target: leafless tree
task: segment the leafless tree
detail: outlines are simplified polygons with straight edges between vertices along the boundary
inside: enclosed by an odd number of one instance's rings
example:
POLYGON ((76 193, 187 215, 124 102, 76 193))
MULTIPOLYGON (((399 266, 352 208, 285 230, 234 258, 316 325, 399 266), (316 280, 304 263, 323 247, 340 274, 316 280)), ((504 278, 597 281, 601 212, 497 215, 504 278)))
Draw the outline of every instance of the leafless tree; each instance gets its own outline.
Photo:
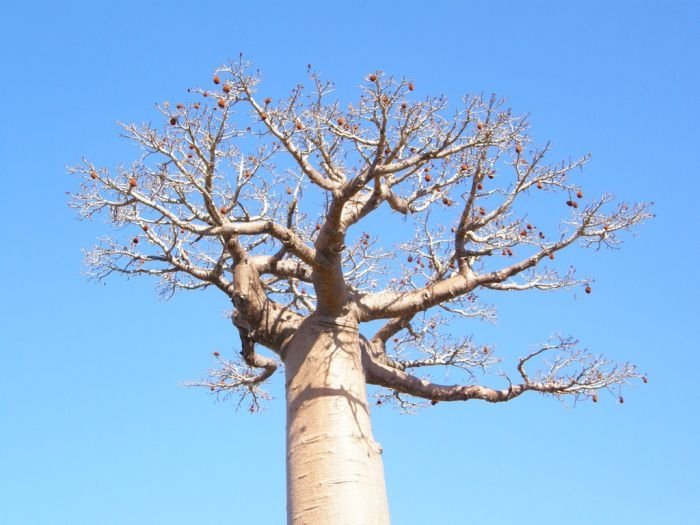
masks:
POLYGON ((578 244, 595 249, 618 246, 620 234, 652 216, 646 204, 616 204, 610 195, 588 200, 572 176, 586 163, 587 157, 551 164, 544 161, 550 147, 532 144, 526 118, 515 116, 496 97, 466 96, 451 110, 445 97, 420 98, 411 81, 374 72, 362 81, 360 100, 345 106, 333 98, 334 86, 309 69, 309 87, 297 85, 285 99, 273 100, 260 94, 260 74, 241 60, 217 69, 211 87, 191 89, 188 102, 158 105, 163 124, 122 124, 124 136, 141 148, 137 161, 112 171, 86 160, 70 170, 84 179, 71 201, 84 217, 106 216, 119 235, 102 239, 86 256, 92 277, 100 280, 112 274, 156 276, 165 297, 181 289, 217 288, 233 301, 232 320, 242 340, 240 358, 229 361, 215 352, 218 367, 200 384, 219 394, 252 396, 252 409, 265 394, 261 386, 284 361, 286 378, 289 524, 389 523, 379 445, 372 440, 366 384, 382 386, 377 402, 394 401, 407 408, 420 401, 509 401, 526 392, 597 399, 597 391, 614 388, 641 376, 630 364, 616 364, 579 348, 571 338, 555 337, 512 364, 516 374, 488 380, 486 374, 498 360, 493 347, 449 336, 454 319, 492 320, 496 311, 479 297, 481 291, 551 290, 576 286, 590 294, 590 283, 557 266, 556 253, 578 244), (449 385, 434 383, 424 371, 447 366, 461 383, 449 385), (374 333, 360 332, 360 325, 373 322, 374 333), (271 350, 271 356, 258 354, 258 345, 271 350))

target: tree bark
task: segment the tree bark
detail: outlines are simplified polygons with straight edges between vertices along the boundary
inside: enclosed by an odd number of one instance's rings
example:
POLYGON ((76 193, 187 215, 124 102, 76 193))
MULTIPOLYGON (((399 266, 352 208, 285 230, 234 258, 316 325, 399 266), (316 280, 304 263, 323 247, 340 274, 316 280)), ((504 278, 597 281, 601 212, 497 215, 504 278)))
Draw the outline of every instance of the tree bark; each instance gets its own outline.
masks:
POLYGON ((289 525, 386 525, 390 523, 380 446, 372 436, 357 322, 349 317, 332 318, 314 314, 305 320, 283 350, 286 374, 287 422, 287 512, 289 525))

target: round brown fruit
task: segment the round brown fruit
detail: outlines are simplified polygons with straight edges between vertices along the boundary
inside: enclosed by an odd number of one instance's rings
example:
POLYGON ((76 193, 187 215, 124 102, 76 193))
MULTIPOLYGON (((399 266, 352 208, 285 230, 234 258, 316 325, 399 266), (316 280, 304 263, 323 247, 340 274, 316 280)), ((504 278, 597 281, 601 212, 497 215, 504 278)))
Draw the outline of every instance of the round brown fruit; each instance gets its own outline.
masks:
POLYGON ((149 226, 144 224, 142 228, 144 232, 148 232, 149 230, 149 226))
POLYGON ((93 179, 97 179, 98 176, 95 170, 91 170, 90 173, 90 177, 93 179))
POLYGON ((217 351, 213 352, 213 354, 215 357, 219 357, 220 355, 221 354, 217 351))
POLYGON ((368 81, 375 82, 377 80, 377 76, 374 74, 370 74, 368 78, 370 80, 368 81))
POLYGON ((229 84, 225 84, 222 89, 224 93, 230 93, 231 89, 231 86, 229 84))
POLYGON ((538 181, 536 185, 536 186, 538 189, 542 189, 543 187, 543 185, 541 181, 538 181))
POLYGON ((553 253, 550 253, 548 257, 549 257, 550 260, 554 260, 555 257, 553 253))
POLYGON ((219 99, 218 102, 218 106, 223 109, 224 108, 226 107, 226 101, 223 99, 219 99))
POLYGON ((483 190, 483 185, 480 181, 477 185, 477 189, 479 190, 483 190))
POLYGON ((598 397, 595 393, 591 398, 593 402, 596 403, 598 402, 598 397))
POLYGON ((592 290, 590 286, 586 286, 585 288, 585 292, 586 294, 590 294, 592 290))
POLYGON ((426 182, 430 182, 432 179, 431 175, 428 172, 424 177, 424 179, 426 182))
POLYGON ((133 188, 137 186, 137 182, 136 178, 133 177, 129 179, 129 185, 132 189, 133 188))
POLYGON ((515 147, 515 150, 517 154, 521 154, 522 152, 522 148, 521 144, 517 143, 515 147))
POLYGON ((263 112, 260 116, 261 120, 263 120, 263 121, 267 119, 268 115, 267 114, 263 112))
POLYGON ((269 105, 272 101, 273 100, 269 97, 268 97, 264 99, 264 103, 265 105, 269 105))
POLYGON ((413 83, 409 83, 408 86, 409 91, 413 91, 415 88, 414 84, 413 83))
POLYGON ((295 126, 297 130, 301 130, 302 128, 303 127, 301 122, 297 120, 295 123, 295 126))
POLYGON ((172 117, 169 119, 169 123, 172 125, 176 125, 178 120, 177 117, 172 117))
POLYGON ((477 129, 479 130, 483 130, 484 126, 483 122, 478 122, 477 125, 477 129))
POLYGON ((133 244, 137 244, 139 243, 139 239, 136 237, 134 237, 132 241, 133 244))
POLYGON ((580 190, 578 190, 576 195, 579 199, 583 198, 583 192, 580 190))
POLYGON ((220 79, 218 75, 214 75, 213 80, 214 84, 220 84, 220 79))

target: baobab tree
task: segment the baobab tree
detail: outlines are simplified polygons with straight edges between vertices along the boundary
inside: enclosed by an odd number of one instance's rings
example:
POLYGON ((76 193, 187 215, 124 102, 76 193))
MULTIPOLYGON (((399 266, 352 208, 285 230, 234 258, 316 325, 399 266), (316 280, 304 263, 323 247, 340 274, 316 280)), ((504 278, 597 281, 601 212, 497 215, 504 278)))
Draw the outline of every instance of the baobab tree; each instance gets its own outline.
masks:
POLYGON ((491 320, 495 310, 481 299, 484 292, 552 290, 577 287, 590 294, 590 282, 558 266, 557 254, 576 245, 597 249, 618 246, 620 233, 651 217, 648 204, 615 203, 609 194, 589 199, 574 179, 587 157, 550 164, 545 159, 550 146, 538 147, 531 141, 527 119, 513 114, 495 97, 467 96, 451 110, 446 97, 417 97, 413 82, 376 72, 362 79, 360 99, 346 106, 333 98, 333 85, 308 68, 309 86, 298 85, 277 101, 261 93, 260 74, 239 60, 218 68, 209 86, 189 90, 184 103, 157 105, 162 124, 122 125, 124 136, 141 148, 135 163, 112 170, 86 160, 70 170, 84 179, 71 202, 86 219, 102 214, 119 233, 101 240, 86 256, 91 275, 98 280, 113 274, 156 276, 162 294, 207 288, 217 289, 232 301, 232 323, 240 336, 241 355, 231 359, 214 352, 216 367, 199 384, 222 396, 241 394, 256 410, 266 381, 283 362, 286 382, 288 522, 294 524, 389 524, 380 448, 371 433, 367 385, 379 386, 376 403, 395 402, 404 407, 448 401, 507 402, 527 392, 598 400, 597 393, 644 377, 630 364, 617 364, 579 348, 571 337, 554 337, 512 363, 512 374, 486 375, 499 360, 494 347, 449 334, 454 319, 491 320), (435 383, 426 372, 445 366, 458 384, 435 383))

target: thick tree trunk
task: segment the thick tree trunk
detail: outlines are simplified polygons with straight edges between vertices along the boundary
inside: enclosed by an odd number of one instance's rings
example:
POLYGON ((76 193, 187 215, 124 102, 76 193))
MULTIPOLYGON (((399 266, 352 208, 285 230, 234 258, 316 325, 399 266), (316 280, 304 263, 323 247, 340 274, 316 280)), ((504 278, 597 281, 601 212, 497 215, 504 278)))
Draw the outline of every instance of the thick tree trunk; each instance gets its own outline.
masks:
POLYGON ((314 314, 304 321, 285 349, 287 416, 287 505, 288 525, 386 525, 390 523, 380 446, 372 438, 365 380, 358 337, 357 324, 343 319, 331 319, 314 314))

